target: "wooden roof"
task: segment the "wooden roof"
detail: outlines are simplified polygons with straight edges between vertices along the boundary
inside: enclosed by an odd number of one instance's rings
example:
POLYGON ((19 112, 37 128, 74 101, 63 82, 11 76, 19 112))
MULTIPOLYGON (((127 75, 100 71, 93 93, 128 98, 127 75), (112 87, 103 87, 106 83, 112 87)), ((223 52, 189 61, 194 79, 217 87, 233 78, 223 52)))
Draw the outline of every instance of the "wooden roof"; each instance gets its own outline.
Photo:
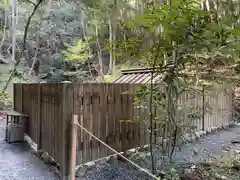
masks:
MULTIPOLYGON (((150 83, 151 79, 151 74, 153 70, 152 68, 135 68, 133 69, 122 70, 121 72, 121 76, 117 78, 114 82, 115 83, 131 83, 142 84, 146 84, 150 83)), ((202 67, 201 72, 198 74, 204 78, 209 75, 210 76, 217 76, 223 74, 227 74, 232 71, 231 70, 232 67, 228 67, 224 66, 226 67, 217 67, 213 69, 210 69, 206 67, 202 67), (203 70, 204 68, 205 70, 205 71, 203 70)), ((184 73, 183 74, 187 75, 192 76, 196 75, 196 71, 194 67, 189 69, 184 73)), ((153 83, 157 82, 157 80, 161 79, 162 76, 163 78, 163 75, 158 73, 155 73, 153 79, 153 83)))
MULTIPOLYGON (((131 83, 142 84, 146 84, 150 83, 151 79, 151 75, 152 69, 150 68, 138 68, 134 69, 122 70, 121 75, 119 78, 114 81, 114 83, 131 83)), ((157 82, 156 81, 162 77, 162 75, 158 73, 155 73, 153 77, 153 83, 157 82)))

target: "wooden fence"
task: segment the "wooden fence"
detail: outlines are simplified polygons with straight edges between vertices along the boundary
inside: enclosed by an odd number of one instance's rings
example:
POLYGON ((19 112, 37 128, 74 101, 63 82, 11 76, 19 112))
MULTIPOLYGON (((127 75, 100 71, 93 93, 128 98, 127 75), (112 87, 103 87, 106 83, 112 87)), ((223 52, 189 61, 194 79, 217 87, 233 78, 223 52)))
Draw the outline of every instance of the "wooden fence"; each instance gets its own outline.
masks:
POLYGON ((62 176, 66 176, 68 169, 65 165, 69 163, 67 163, 70 151, 68 147, 70 143, 68 141, 70 134, 68 130, 71 121, 73 110, 73 85, 71 84, 14 84, 14 109, 20 112, 23 112, 29 115, 29 120, 26 127, 27 127, 26 132, 31 139, 37 144, 39 149, 43 149, 47 152, 60 164, 61 168, 61 172, 62 176))
MULTIPOLYGON (((148 118, 149 114, 147 104, 136 105, 133 101, 139 86, 135 84, 101 84, 97 83, 89 84, 78 84, 61 83, 57 84, 14 84, 14 108, 18 111, 28 114, 30 118, 27 128, 27 133, 36 143, 40 148, 45 150, 62 165, 66 164, 67 158, 69 153, 69 134, 68 130, 71 120, 72 114, 77 114, 79 123, 110 146, 119 151, 123 151, 148 144, 148 127, 149 129, 148 118)), ((219 127, 227 125, 232 120, 233 104, 232 106, 233 96, 232 86, 226 85, 220 85, 213 89, 205 89, 194 94, 185 94, 180 98, 179 103, 185 106, 190 105, 200 110, 200 117, 190 123, 196 127, 196 131, 201 130, 205 130, 211 127, 219 127)), ((109 150, 87 134, 79 130, 78 135, 77 160, 80 164, 112 154, 109 150)), ((161 125, 156 123, 155 128, 159 130, 155 132, 155 136, 161 135, 161 125)), ((183 119, 185 124, 189 124, 187 117, 183 119)), ((156 115, 161 117, 161 114, 156 115)))

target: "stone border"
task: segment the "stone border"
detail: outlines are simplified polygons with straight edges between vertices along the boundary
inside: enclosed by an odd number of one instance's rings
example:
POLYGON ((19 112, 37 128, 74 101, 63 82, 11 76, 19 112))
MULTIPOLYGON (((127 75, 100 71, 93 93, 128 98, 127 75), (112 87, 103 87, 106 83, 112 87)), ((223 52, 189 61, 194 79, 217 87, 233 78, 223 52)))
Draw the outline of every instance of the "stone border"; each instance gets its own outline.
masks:
POLYGON ((58 170, 60 166, 59 165, 54 159, 54 158, 49 155, 46 151, 41 149, 39 150, 37 149, 37 145, 29 136, 25 134, 24 139, 29 145, 31 149, 32 149, 34 154, 38 156, 41 160, 43 160, 44 163, 50 165, 58 167, 57 168, 58 170))
MULTIPOLYGON (((93 168, 99 165, 106 164, 115 164, 119 161, 124 161, 122 162, 129 163, 119 156, 120 155, 115 154, 113 155, 112 155, 95 160, 96 161, 91 161, 87 163, 80 165, 76 166, 76 170, 75 168, 76 173, 76 177, 79 177, 83 176, 89 171, 93 168)), ((207 130, 203 131, 202 130, 194 133, 190 134, 189 133, 184 135, 185 141, 180 142, 179 146, 180 145, 184 143, 191 143, 195 141, 200 139, 202 137, 207 136, 207 135, 224 129, 231 128, 235 126, 240 126, 240 123, 230 122, 229 125, 224 126, 220 127, 217 128, 217 127, 208 128, 207 130)), ((146 151, 149 147, 149 145, 144 145, 146 146, 131 149, 127 151, 124 153, 122 152, 121 154, 127 158, 131 156, 133 154, 138 152, 142 152, 146 151)))

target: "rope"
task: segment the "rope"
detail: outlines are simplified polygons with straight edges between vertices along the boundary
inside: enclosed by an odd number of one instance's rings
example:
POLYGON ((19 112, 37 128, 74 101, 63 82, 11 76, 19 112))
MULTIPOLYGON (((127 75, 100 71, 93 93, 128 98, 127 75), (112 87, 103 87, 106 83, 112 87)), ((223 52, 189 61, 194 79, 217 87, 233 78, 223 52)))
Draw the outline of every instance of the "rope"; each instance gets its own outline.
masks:
POLYGON ((78 121, 76 123, 77 127, 78 126, 91 136, 105 146, 118 155, 131 164, 147 174, 154 179, 159 180, 159 178, 151 173, 149 172, 145 169, 139 166, 127 158, 122 155, 122 154, 118 152, 114 149, 109 146, 94 135, 82 126, 80 125, 78 121))

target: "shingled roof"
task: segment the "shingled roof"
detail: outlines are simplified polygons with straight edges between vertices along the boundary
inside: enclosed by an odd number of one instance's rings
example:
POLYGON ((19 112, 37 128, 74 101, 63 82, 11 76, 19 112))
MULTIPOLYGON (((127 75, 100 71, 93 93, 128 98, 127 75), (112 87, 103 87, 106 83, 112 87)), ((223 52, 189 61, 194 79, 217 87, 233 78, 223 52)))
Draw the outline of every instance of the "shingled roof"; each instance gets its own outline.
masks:
MULTIPOLYGON (((122 70, 121 75, 119 78, 114 81, 114 83, 131 83, 142 84, 146 84, 150 83, 151 79, 152 68, 137 68, 135 69, 122 70)), ((162 75, 157 73, 155 73, 153 77, 153 83, 160 79, 162 75)))
MULTIPOLYGON (((152 68, 137 68, 133 69, 121 70, 121 76, 114 81, 114 83, 125 83, 146 84, 150 83, 151 79, 152 68)), ((224 74, 230 72, 231 67, 227 67, 225 66, 223 67, 217 67, 213 69, 210 69, 206 67, 202 67, 200 74, 201 75, 204 77, 206 75, 215 75, 224 74), (204 68, 205 70, 205 71, 203 70, 204 68)), ((153 83, 154 83, 162 77, 163 77, 163 75, 158 73, 155 73, 153 77, 153 83)), ((191 68, 191 71, 190 68, 187 72, 188 75, 192 76, 196 75, 196 73, 195 68, 191 68)))

